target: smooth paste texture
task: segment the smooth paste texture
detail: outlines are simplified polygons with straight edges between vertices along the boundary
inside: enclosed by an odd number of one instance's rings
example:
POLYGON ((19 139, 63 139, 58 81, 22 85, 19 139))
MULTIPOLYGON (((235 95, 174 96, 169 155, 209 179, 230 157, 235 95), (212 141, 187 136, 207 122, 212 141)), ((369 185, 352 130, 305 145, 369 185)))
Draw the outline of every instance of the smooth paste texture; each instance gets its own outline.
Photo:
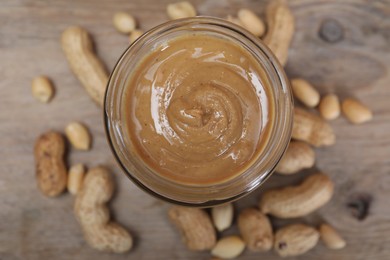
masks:
POLYGON ((146 165, 158 174, 173 181, 193 185, 206 185, 224 182, 241 173, 257 159, 267 141, 273 110, 269 95, 269 83, 264 70, 247 50, 232 42, 215 36, 194 33, 190 35, 179 37, 158 47, 142 60, 130 77, 130 81, 123 98, 127 130, 137 153, 146 165))

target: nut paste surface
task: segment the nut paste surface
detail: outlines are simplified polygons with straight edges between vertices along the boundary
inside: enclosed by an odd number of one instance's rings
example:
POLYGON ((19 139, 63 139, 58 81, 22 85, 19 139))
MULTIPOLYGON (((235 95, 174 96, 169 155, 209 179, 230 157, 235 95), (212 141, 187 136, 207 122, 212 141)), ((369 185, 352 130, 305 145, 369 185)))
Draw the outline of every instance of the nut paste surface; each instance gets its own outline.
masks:
POLYGON ((250 52, 236 43, 215 36, 198 33, 194 33, 186 36, 182 36, 156 47, 151 53, 140 62, 137 68, 130 76, 128 86, 123 98, 127 130, 136 152, 145 164, 156 173, 172 181, 193 185, 207 185, 224 182, 244 172, 262 153, 268 141, 274 110, 274 105, 270 96, 270 84, 263 67, 250 52))

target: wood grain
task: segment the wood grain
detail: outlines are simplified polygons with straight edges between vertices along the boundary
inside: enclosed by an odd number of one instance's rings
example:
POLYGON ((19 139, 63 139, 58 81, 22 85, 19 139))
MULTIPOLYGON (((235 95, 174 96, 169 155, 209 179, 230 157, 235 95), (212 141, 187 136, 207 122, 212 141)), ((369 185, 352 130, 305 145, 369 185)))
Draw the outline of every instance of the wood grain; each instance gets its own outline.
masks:
MULTIPOLYGON (((146 30, 166 20, 165 7, 169 0, 115 0, 111 1, 97 0, 70 1, 64 0, 1 0, 0 5, 0 205, 0 259, 209 259, 209 253, 193 253, 186 250, 178 234, 169 222, 166 214, 168 205, 149 196, 130 182, 116 165, 105 138, 101 111, 89 98, 68 67, 59 42, 60 33, 68 26, 77 24, 86 27, 94 37, 97 51, 110 69, 128 44, 127 37, 117 33, 111 23, 114 12, 125 10, 135 15, 142 29, 146 30), (135 234, 136 242, 134 250, 126 255, 105 254, 93 250, 86 245, 72 211, 74 199, 69 193, 55 199, 44 198, 36 187, 33 156, 34 139, 41 133, 50 129, 63 131, 67 123, 75 120, 83 122, 90 127, 94 139, 91 153, 71 150, 68 163, 82 162, 91 167, 99 164, 106 165, 114 172, 118 191, 111 204, 116 219, 135 234), (39 103, 32 98, 30 86, 33 77, 42 74, 49 75, 56 87, 55 97, 49 105, 39 103)), ((330 222, 347 240, 347 247, 338 251, 331 251, 320 245, 298 259, 390 259, 390 209, 388 201, 390 197, 390 4, 388 0, 362 0, 290 0, 290 4, 297 19, 297 32, 294 37, 286 70, 290 77, 301 76, 313 83, 322 93, 334 92, 343 96, 354 96, 374 110, 374 121, 355 127, 342 118, 332 122, 338 138, 335 146, 316 150, 317 161, 316 168, 325 172, 337 183, 334 199, 322 209, 301 220, 272 220, 276 228, 289 223, 303 222, 317 225, 323 221, 330 222), (362 222, 353 217, 346 206, 356 195, 362 193, 370 194, 372 201, 368 216, 362 222), (335 20, 326 36, 336 40, 326 41, 321 33, 323 22, 335 20)), ((240 7, 248 7, 263 16, 267 1, 232 1, 198 0, 193 2, 200 14, 224 17, 228 14, 235 14, 240 7)), ((305 176, 317 170, 312 169, 295 176, 272 176, 266 184, 251 195, 235 203, 237 210, 256 204, 261 193, 270 188, 298 182, 305 176)), ((273 252, 264 254, 245 252, 241 259, 279 259, 273 252)), ((237 233, 237 227, 227 230, 223 235, 237 233)))

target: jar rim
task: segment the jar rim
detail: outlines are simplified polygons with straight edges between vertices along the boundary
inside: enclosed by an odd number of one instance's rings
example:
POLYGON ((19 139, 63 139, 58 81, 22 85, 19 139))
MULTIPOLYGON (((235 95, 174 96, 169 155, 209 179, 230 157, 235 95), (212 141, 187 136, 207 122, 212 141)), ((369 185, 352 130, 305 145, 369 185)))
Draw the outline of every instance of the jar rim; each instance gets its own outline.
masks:
MULTIPOLYGON (((271 174, 287 148, 291 136, 293 103, 290 87, 282 66, 264 43, 244 29, 234 24, 222 19, 212 17, 196 16, 198 17, 187 18, 170 21, 157 26, 146 32, 125 50, 119 59, 110 76, 107 86, 104 103, 104 121, 107 140, 117 161, 126 175, 139 187, 153 196, 171 203, 188 206, 208 207, 236 200, 248 194, 262 184, 271 174), (254 178, 239 190, 229 192, 225 182, 218 184, 213 184, 213 191, 208 190, 211 186, 188 186, 168 180, 160 176, 160 183, 147 181, 140 175, 134 161, 129 164, 127 160, 132 160, 124 155, 120 141, 121 135, 118 131, 119 126, 115 119, 118 115, 118 109, 115 105, 117 87, 121 85, 122 89, 126 87, 123 80, 127 62, 143 45, 151 43, 156 36, 164 34, 174 29, 191 30, 195 29, 206 30, 206 27, 231 33, 231 37, 240 37, 255 47, 254 51, 262 57, 262 66, 267 67, 273 75, 277 82, 279 94, 275 103, 275 115, 279 117, 272 131, 277 134, 270 137, 274 139, 272 160, 268 162, 267 170, 251 177, 254 178)), ((253 170, 254 162, 246 171, 253 170)))

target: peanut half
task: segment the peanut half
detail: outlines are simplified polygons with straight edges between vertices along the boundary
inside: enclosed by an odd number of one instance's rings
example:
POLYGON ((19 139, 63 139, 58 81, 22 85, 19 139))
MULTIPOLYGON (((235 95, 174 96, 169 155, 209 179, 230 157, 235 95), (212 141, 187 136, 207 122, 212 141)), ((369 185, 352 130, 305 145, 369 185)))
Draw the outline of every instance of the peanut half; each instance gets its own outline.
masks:
POLYGON ((276 172, 284 175, 288 175, 296 173, 304 169, 310 168, 314 165, 315 161, 315 153, 313 149, 309 145, 304 142, 298 141, 291 141, 284 155, 278 164, 276 168, 276 172))
POLYGON ((216 242, 216 234, 210 218, 208 214, 204 210, 197 208, 191 208, 175 206, 170 209, 168 213, 169 217, 173 223, 178 228, 182 235, 183 240, 189 250, 198 251, 207 250, 211 249, 215 246, 216 242))
POLYGON ((37 76, 39 77, 35 77, 32 81, 32 93, 35 98, 39 101, 43 103, 47 103, 50 101, 54 94, 54 88, 51 82, 48 77, 44 76, 37 76))
POLYGON ((68 176, 67 189, 69 192, 70 193, 74 195, 78 193, 78 192, 81 188, 85 173, 85 168, 83 164, 75 164, 77 165, 73 165, 69 170, 68 176))
POLYGON ((68 124, 65 129, 65 133, 68 139, 74 148, 81 150, 89 150, 91 145, 91 137, 88 130, 83 124, 77 122, 73 122, 69 124, 68 124))
POLYGON ((243 27, 243 25, 241 21, 237 18, 230 15, 229 14, 226 18, 226 20, 239 26, 243 27))
POLYGON ((238 18, 243 27, 253 34, 258 37, 260 37, 264 34, 265 30, 265 26, 264 23, 255 13, 248 9, 240 9, 238 12, 238 18))
POLYGON ((129 36, 129 42, 132 43, 138 39, 143 33, 143 31, 137 29, 133 31, 132 31, 129 36))
POLYGON ((211 254, 214 256, 219 257, 223 259, 232 259, 237 257, 243 252, 245 248, 245 244, 241 238, 237 236, 229 236, 223 238, 219 240, 211 251, 211 254))
POLYGON ((136 22, 134 18, 134 17, 127 13, 123 12, 117 12, 119 13, 115 13, 113 17, 113 23, 115 27, 117 30, 118 31, 124 34, 128 34, 135 30, 136 26, 136 22))
POLYGON ((371 120, 373 117, 372 111, 367 107, 360 102, 354 99, 350 98, 346 98, 342 103, 342 110, 347 119, 351 122, 355 124, 360 124, 371 120))
POLYGON ((320 100, 320 96, 318 92, 310 83, 305 80, 300 78, 296 78, 291 80, 291 84, 294 96, 305 105, 308 107, 314 107, 318 105, 320 100))
POLYGON ((312 145, 317 147, 324 146, 328 146, 334 144, 336 139, 333 130, 329 124, 324 120, 320 117, 312 113, 300 108, 295 108, 294 111, 293 127, 292 132, 292 138, 298 140, 307 142, 312 145))
POLYGON ((249 250, 254 251, 258 251, 262 252, 267 251, 271 249, 273 244, 273 236, 272 227, 270 222, 267 216, 262 213, 258 210, 253 208, 247 208, 241 212, 238 218, 238 226, 241 235, 245 243, 249 250))
POLYGON ((331 120, 333 120, 340 116, 340 102, 338 96, 334 94, 328 94, 322 98, 319 105, 319 111, 321 115, 324 119, 331 120))
POLYGON ((314 228, 303 224, 293 224, 276 231, 275 236, 274 250, 282 257, 293 256, 297 256, 303 254, 313 248, 317 244, 319 239, 319 235, 318 231, 314 228))
POLYGON ((345 247, 346 246, 346 242, 335 229, 331 226, 327 224, 322 224, 319 229, 321 239, 327 248, 332 249, 340 249, 345 247))
POLYGON ((214 207, 211 210, 211 214, 214 225, 218 231, 222 232, 228 228, 232 225, 234 209, 233 210, 233 206, 230 202, 226 204, 214 207))
POLYGON ((183 18, 192 17, 196 16, 196 11, 192 4, 191 3, 186 1, 181 1, 183 2, 172 3, 174 4, 169 4, 167 7, 167 13, 170 18, 170 19, 174 20, 175 19, 179 19, 183 18))
POLYGON ((39 188, 44 195, 51 197, 57 196, 65 190, 67 183, 67 173, 64 161, 65 145, 63 136, 59 133, 51 131, 40 136, 36 141, 34 150, 36 169, 36 176, 39 188))
POLYGON ((66 56, 71 69, 90 95, 92 99, 100 105, 103 106, 105 92, 108 80, 108 75, 101 60, 96 55, 93 49, 92 39, 86 30, 80 27, 72 26, 65 30, 62 34, 61 40, 62 48, 66 56))
POLYGON ((294 32, 295 28, 295 19, 292 13, 285 0, 272 0, 267 7, 266 12, 266 16, 268 31, 264 39, 265 44, 271 49, 279 61, 283 66, 287 63, 288 54, 288 50, 293 37, 294 32))
POLYGON ((129 232, 117 223, 110 221, 110 217, 109 210, 106 204, 112 196, 114 188, 114 186, 111 175, 107 170, 101 167, 97 167, 88 171, 83 183, 82 188, 76 197, 74 209, 75 215, 82 228, 86 241, 91 247, 101 251, 119 253, 123 253, 128 251, 132 248, 133 240, 129 232))
POLYGON ((290 218, 301 217, 313 212, 327 203, 332 197, 334 189, 334 185, 330 178, 320 172, 309 176, 299 185, 270 190, 265 192, 260 201, 259 208, 265 214, 270 214, 276 217, 283 218, 290 218))

